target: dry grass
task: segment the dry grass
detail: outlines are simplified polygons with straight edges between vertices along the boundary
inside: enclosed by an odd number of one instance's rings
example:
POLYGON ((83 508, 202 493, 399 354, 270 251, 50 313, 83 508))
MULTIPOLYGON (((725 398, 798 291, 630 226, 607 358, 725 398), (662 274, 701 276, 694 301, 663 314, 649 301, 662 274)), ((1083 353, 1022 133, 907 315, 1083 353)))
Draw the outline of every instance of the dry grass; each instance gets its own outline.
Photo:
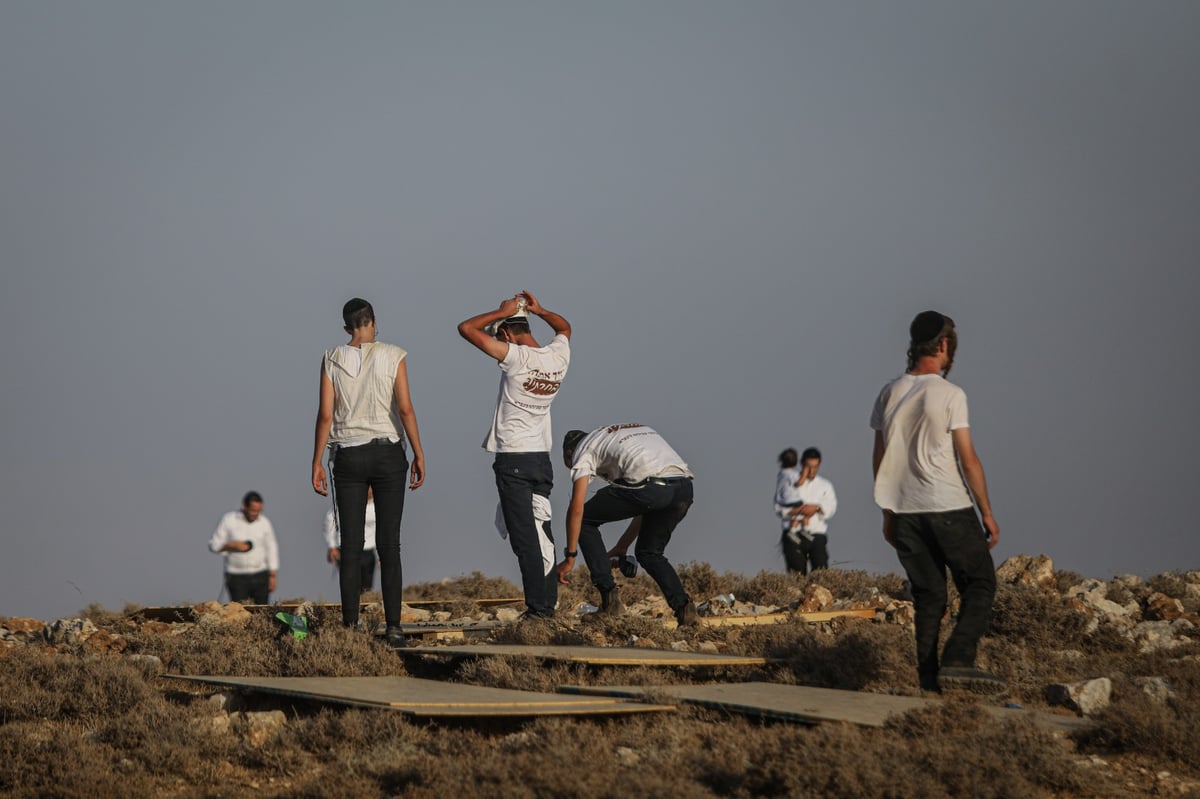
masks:
MULTIPOLYGON (((999 590, 991 635, 982 642, 981 661, 1008 680, 1014 701, 1045 710, 1044 684, 1105 675, 1114 680, 1113 703, 1091 729, 1065 738, 1020 719, 996 720, 973 702, 953 701, 894 720, 884 729, 767 723, 686 706, 674 714, 608 719, 549 718, 499 723, 418 724, 395 712, 331 707, 265 696, 253 697, 252 709, 282 708, 288 719, 279 732, 256 745, 246 727, 209 701, 212 688, 163 679, 155 669, 127 655, 155 655, 167 671, 191 674, 310 676, 405 675, 404 661, 369 636, 342 629, 335 618, 318 618, 318 632, 302 641, 280 636, 273 620, 256 615, 243 628, 207 622, 169 632, 93 606, 80 615, 127 642, 123 655, 95 655, 82 646, 51 651, 41 643, 0 646, 0 795, 18 797, 413 797, 821 796, 832 797, 1112 797, 1183 794, 1200 786, 1200 643, 1144 654, 1108 625, 1087 633, 1087 619, 1054 593, 1004 585, 999 590), (1156 704, 1131 682, 1138 676, 1163 676, 1175 694, 1166 704, 1156 704), (1152 776, 1161 770, 1177 775, 1167 789, 1152 776), (1093 755, 1104 759, 1104 768, 1079 764, 1093 755)), ((758 668, 595 668, 514 658, 480 658, 426 668, 439 679, 524 690, 553 691, 561 684, 654 685, 750 680, 905 694, 917 694, 911 628, 848 617, 828 623, 667 630, 658 621, 632 616, 574 621, 573 608, 598 599, 583 569, 562 590, 557 620, 502 628, 495 639, 514 643, 677 646, 711 644, 730 654, 766 655, 778 661, 758 668)), ((805 577, 767 572, 748 577, 715 571, 706 564, 686 564, 680 574, 694 599, 729 593, 757 605, 790 605, 814 582, 831 590, 839 603, 871 602, 903 592, 900 577, 834 569, 805 577)), ((475 598, 520 594, 517 586, 476 573, 454 581, 412 587, 413 598, 475 598)), ((1111 594, 1141 601, 1153 591, 1186 597, 1186 577, 1162 574, 1139 586, 1108 585, 1111 594)), ((626 603, 659 595, 653 583, 643 575, 620 582, 626 603)), ((1058 583, 1078 584, 1084 578, 1059 573, 1058 583)))

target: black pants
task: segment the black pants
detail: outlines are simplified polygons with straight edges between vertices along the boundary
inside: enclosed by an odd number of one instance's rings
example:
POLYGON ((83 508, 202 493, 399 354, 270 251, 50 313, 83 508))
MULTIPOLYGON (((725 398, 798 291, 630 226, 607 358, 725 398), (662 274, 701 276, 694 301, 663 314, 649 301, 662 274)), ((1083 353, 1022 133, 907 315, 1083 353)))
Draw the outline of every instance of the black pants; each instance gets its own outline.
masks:
POLYGON ((225 583, 231 601, 247 604, 248 603, 264 605, 269 603, 269 569, 260 572, 245 574, 225 574, 225 583))
POLYGON ((799 542, 793 540, 791 536, 785 531, 782 537, 781 542, 788 572, 797 572, 803 575, 807 574, 810 561, 813 570, 828 568, 829 558, 827 548, 827 534, 812 534, 811 540, 798 534, 799 542))
MULTIPOLYGON (((374 572, 376 564, 376 550, 363 549, 360 559, 360 593, 365 593, 372 590, 374 572)), ((342 562, 339 558, 337 565, 340 571, 342 566, 342 562)), ((340 546, 338 551, 341 552, 340 546)))
POLYGON ((957 623, 943 650, 941 662, 947 666, 974 666, 978 642, 985 633, 990 622, 996 585, 994 564, 988 547, 986 535, 973 507, 937 513, 894 514, 893 530, 897 551, 910 583, 914 601, 918 671, 922 686, 935 687, 939 667, 938 642, 940 627, 948 602, 946 576, 947 568, 962 599, 957 623))
POLYGON ((497 453, 493 465, 501 509, 511 548, 517 558, 522 580, 525 603, 530 613, 541 616, 553 616, 557 598, 557 573, 552 567, 547 574, 544 566, 540 538, 542 531, 553 542, 549 521, 544 522, 539 528, 534 515, 533 494, 549 497, 553 484, 553 469, 548 452, 521 452, 517 453, 497 453))
POLYGON ((579 545, 592 577, 593 584, 602 592, 610 591, 615 585, 606 548, 599 530, 600 524, 642 516, 641 528, 635 545, 636 560, 658 585, 671 608, 677 611, 690 601, 674 568, 663 554, 675 528, 686 515, 693 502, 693 484, 691 479, 671 480, 665 485, 649 482, 638 488, 610 485, 597 492, 584 506, 579 545))
POLYGON ((400 554, 400 533, 409 465, 404 444, 378 440, 361 446, 337 449, 331 471, 341 539, 341 560, 339 576, 343 623, 354 624, 358 619, 363 576, 362 565, 368 487, 373 490, 376 513, 376 541, 381 570, 381 585, 386 623, 393 626, 400 623, 402 595, 402 572, 400 554))

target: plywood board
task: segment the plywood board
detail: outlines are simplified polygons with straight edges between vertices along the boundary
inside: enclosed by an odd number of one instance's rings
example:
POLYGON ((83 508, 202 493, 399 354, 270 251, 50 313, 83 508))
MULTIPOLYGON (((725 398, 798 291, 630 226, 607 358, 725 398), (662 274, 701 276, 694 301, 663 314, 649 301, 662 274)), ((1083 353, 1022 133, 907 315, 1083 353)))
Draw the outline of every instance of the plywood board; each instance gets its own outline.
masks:
POLYGON ((392 709, 409 715, 427 717, 525 716, 550 715, 614 715, 675 710, 673 705, 644 704, 614 697, 582 697, 475 686, 404 677, 241 677, 166 675, 170 678, 344 705, 392 709))
POLYGON ((449 646, 415 647, 399 650, 402 655, 428 655, 462 657, 508 656, 599 665, 659 666, 690 666, 711 667, 715 666, 762 665, 769 662, 768 658, 628 647, 568 646, 550 645, 481 644, 468 646, 449 646))
MULTIPOLYGON (((856 617, 874 619, 876 615, 875 609, 845 609, 837 610, 803 613, 786 612, 751 615, 700 616, 701 625, 713 627, 781 624, 796 621, 807 623, 818 623, 827 622, 839 617, 856 617)), ((666 619, 663 625, 668 629, 675 629, 678 625, 674 619, 666 619)))
MULTIPOLYGON (((669 696, 681 702, 758 717, 806 723, 837 721, 872 727, 881 727, 888 717, 939 703, 941 699, 897 696, 822 688, 757 682, 735 684, 648 686, 562 686, 559 690, 565 693, 584 695, 601 695, 629 698, 642 697, 648 692, 657 697, 669 696)), ((987 711, 1001 718, 1024 714, 1043 724, 1062 729, 1076 729, 1089 723, 1079 718, 1015 709, 988 707, 987 711)))
MULTIPOLYGON (((461 603, 472 603, 480 607, 494 607, 524 603, 523 597, 501 597, 497 598, 404 599, 404 604, 414 608, 433 607, 461 603)), ((146 607, 129 613, 127 617, 170 622, 193 622, 192 605, 178 606, 146 607)), ((250 612, 275 612, 280 611, 293 612, 300 607, 301 603, 281 603, 272 605, 256 605, 250 604, 242 606, 250 612)), ((341 603, 310 603, 308 607, 333 612, 340 612, 341 603)), ((378 602, 369 603, 365 602, 359 606, 365 608, 378 602)))

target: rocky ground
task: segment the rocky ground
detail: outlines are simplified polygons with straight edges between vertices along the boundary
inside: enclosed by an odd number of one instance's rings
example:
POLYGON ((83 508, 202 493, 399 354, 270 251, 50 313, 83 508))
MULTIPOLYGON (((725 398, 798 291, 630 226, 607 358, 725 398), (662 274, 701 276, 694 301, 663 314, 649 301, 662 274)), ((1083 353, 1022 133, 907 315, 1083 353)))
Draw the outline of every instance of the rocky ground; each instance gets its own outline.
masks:
MULTIPOLYGON (((993 627, 981 650, 981 665, 1006 678, 1011 700, 1026 707, 1090 718, 1091 729, 1068 736, 999 728, 971 712, 979 698, 951 695, 943 715, 905 719, 883 732, 767 725, 690 709, 673 720, 607 722, 564 720, 527 722, 514 729, 415 728, 392 713, 308 707, 188 686, 162 678, 163 673, 304 676, 406 674, 404 663, 369 635, 343 630, 329 609, 300 605, 317 630, 305 640, 280 635, 270 616, 234 604, 203 603, 186 610, 186 621, 148 620, 133 607, 117 613, 93 607, 73 619, 0 618, 0 793, 17 796, 102 795, 111 787, 131 796, 316 795, 343 778, 336 764, 358 762, 357 734, 328 732, 350 724, 394 744, 339 789, 345 795, 436 795, 490 783, 496 795, 625 795, 617 783, 584 776, 565 784, 529 782, 507 772, 515 761, 542 768, 557 756, 538 743, 540 738, 602 740, 611 774, 630 777, 653 765, 662 782, 643 786, 645 795, 891 795, 1170 796, 1200 796, 1200 571, 1098 580, 1056 570, 1048 557, 1017 556, 1001 564, 993 627), (831 735, 872 758, 822 756, 826 769, 780 767, 767 753, 781 746, 819 748, 831 735), (686 739, 718 740, 720 730, 735 730, 747 749, 728 764, 720 753, 700 761, 686 739), (1012 750, 1007 768, 980 744, 994 736, 1012 750), (461 758, 462 746, 494 749, 500 760, 461 758), (938 744, 925 753, 911 742, 931 732, 938 744), (680 739, 658 752, 641 738, 680 739), (968 776, 1000 768, 983 787, 968 776), (914 774, 913 759, 929 758, 925 774, 914 774), (418 761, 421 778, 400 777, 418 761), (74 762, 53 753, 75 751, 74 762)), ((771 656, 777 662, 754 673, 539 667, 503 659, 480 660, 434 676, 476 684, 545 691, 565 682, 697 682, 752 679, 886 693, 919 694, 912 659, 912 607, 900 577, 833 570, 808 576, 718 574, 705 564, 689 564, 680 574, 704 617, 784 614, 782 624, 666 629, 670 611, 644 575, 621 583, 629 614, 616 620, 597 617, 588 581, 578 578, 561 595, 559 617, 552 625, 515 624, 520 607, 482 608, 473 600, 520 593, 512 584, 479 575, 407 588, 405 622, 503 622, 490 635, 503 642, 645 646, 771 656), (842 609, 870 609, 874 616, 807 624, 803 614, 842 609)), ((381 608, 372 604, 363 613, 369 623, 381 622, 381 608)))

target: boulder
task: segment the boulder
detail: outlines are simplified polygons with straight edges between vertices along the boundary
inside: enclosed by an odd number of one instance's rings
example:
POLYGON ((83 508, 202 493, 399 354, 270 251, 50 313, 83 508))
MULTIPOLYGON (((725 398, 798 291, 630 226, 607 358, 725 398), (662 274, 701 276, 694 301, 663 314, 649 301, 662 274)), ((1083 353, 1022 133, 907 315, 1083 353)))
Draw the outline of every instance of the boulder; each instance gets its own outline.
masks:
POLYGON ((430 611, 419 608, 414 608, 402 603, 400 622, 405 623, 415 623, 426 622, 430 620, 432 615, 430 611))
POLYGON ((1181 601, 1159 592, 1155 592, 1147 598, 1143 615, 1145 619, 1169 621, 1180 618, 1184 615, 1184 607, 1181 601))
POLYGON ((885 617, 888 622, 907 626, 915 623, 915 610, 913 602, 900 600, 892 600, 885 608, 885 617))
POLYGON ((6 618, 0 625, 0 627, 13 633, 24 634, 34 633, 40 635, 46 626, 44 622, 33 618, 17 617, 6 618))
POLYGON ((286 715, 280 710, 252 712, 238 712, 230 715, 238 725, 238 729, 246 743, 255 748, 259 748, 275 738, 286 723, 286 715))
POLYGON ((1004 562, 996 571, 997 580, 1016 585, 1023 585, 1049 591, 1056 589, 1056 579, 1052 559, 1045 555, 1031 556, 1022 554, 1011 557, 1004 562))
POLYGON ((1145 621, 1138 624, 1131 630, 1131 635, 1138 646, 1138 652, 1142 654, 1165 649, 1170 649, 1191 641, 1183 633, 1194 628, 1191 622, 1186 619, 1180 618, 1173 621, 1145 621))
POLYGON ((1092 716, 1108 706, 1111 696, 1112 684, 1110 678, 1102 677, 1071 683, 1062 683, 1047 685, 1045 689, 1046 698, 1050 703, 1065 706, 1084 716, 1092 716))
POLYGON ((105 630, 98 630, 83 640, 83 645, 86 650, 95 654, 123 652, 127 645, 126 639, 119 635, 113 635, 105 630))
POLYGON ((1155 704, 1164 705, 1176 696, 1175 692, 1163 677, 1143 677, 1134 677, 1133 684, 1144 692, 1155 704))
POLYGON ((818 584, 814 583, 807 586, 796 610, 801 613, 820 612, 833 606, 834 598, 829 590, 818 584))
POLYGON ((153 635, 166 635, 173 633, 173 627, 170 623, 154 620, 142 622, 139 628, 144 634, 153 635))
POLYGON ((1124 574, 1114 576, 1112 582, 1116 583, 1130 589, 1141 586, 1144 582, 1140 576, 1133 574, 1124 574))
POLYGON ((251 614, 239 602, 230 602, 223 605, 213 601, 208 601, 192 607, 192 614, 200 622, 208 624, 231 625, 244 626, 251 619, 251 614))
POLYGON ((495 610, 495 614, 496 620, 502 623, 515 623, 522 613, 514 608, 507 608, 503 607, 495 610))
POLYGON ((96 625, 87 619, 73 618, 69 619, 59 619, 47 625, 44 632, 47 641, 53 645, 80 645, 99 630, 96 625))

